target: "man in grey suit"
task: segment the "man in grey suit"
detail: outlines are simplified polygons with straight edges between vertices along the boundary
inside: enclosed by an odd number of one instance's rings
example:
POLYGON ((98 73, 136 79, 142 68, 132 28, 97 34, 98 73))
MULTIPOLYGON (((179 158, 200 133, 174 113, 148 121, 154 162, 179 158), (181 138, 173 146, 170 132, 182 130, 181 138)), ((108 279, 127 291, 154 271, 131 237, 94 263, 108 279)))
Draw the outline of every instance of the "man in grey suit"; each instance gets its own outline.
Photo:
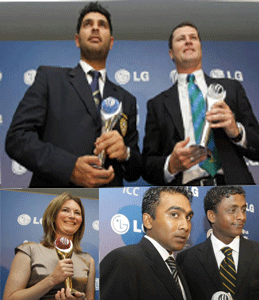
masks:
POLYGON ((231 294, 234 300, 252 300, 259 299, 259 243, 254 241, 248 240, 242 237, 242 230, 246 221, 246 205, 245 192, 243 188, 239 186, 227 186, 225 187, 215 187, 209 190, 204 199, 204 207, 207 218, 211 225, 213 230, 212 235, 204 242, 182 252, 177 255, 177 262, 184 275, 193 298, 207 300, 211 300, 213 295, 220 291, 231 294), (227 258, 227 264, 224 263, 227 258))
POLYGON ((9 156, 34 173, 30 185, 32 187, 77 187, 123 186, 123 179, 133 181, 139 178, 141 171, 140 153, 138 147, 138 133, 136 127, 136 99, 126 91, 113 83, 107 78, 105 66, 107 56, 113 45, 112 27, 110 13, 98 3, 91 2, 82 10, 78 21, 75 42, 81 53, 81 59, 76 68, 42 67, 38 69, 34 84, 29 88, 16 111, 6 137, 6 150, 9 156), (99 111, 101 98, 105 99, 110 96, 122 103, 122 115, 113 131, 101 134, 101 120, 99 111), (104 168, 100 168, 100 162, 97 154, 104 150, 107 158, 104 168), (93 98, 93 92, 97 90, 101 93, 93 98))
POLYGON ((191 297, 183 275, 176 265, 173 252, 181 250, 184 246, 189 236, 191 228, 191 221, 193 214, 190 203, 192 194, 187 188, 181 187, 155 187, 147 190, 143 198, 142 209, 142 213, 143 223, 146 234, 138 244, 125 246, 114 250, 104 257, 100 264, 100 294, 101 300, 190 300, 191 297))

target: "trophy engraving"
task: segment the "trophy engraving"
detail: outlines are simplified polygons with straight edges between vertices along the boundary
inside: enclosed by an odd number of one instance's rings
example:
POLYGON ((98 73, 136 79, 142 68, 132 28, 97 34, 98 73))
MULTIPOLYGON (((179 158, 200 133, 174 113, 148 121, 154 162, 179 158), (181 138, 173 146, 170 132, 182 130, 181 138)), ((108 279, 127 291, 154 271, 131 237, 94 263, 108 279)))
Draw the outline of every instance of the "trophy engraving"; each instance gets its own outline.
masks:
POLYGON ((220 291, 215 293, 214 293, 211 299, 212 300, 233 300, 233 299, 230 293, 222 292, 224 291, 220 291))
MULTIPOLYGON (((102 133, 107 132, 112 130, 121 116, 122 112, 122 103, 120 102, 116 99, 112 97, 108 97, 102 101, 100 113, 101 114, 102 126, 102 133)), ((102 167, 103 166, 105 161, 105 151, 103 150, 98 156, 101 162, 102 167)))
MULTIPOLYGON (((67 258, 71 258, 72 256, 73 249, 73 245, 72 241, 64 237, 60 237, 62 238, 57 238, 55 241, 55 249, 57 253, 59 259, 62 260, 67 258)), ((74 295, 76 291, 76 290, 72 288, 72 279, 73 278, 69 277, 67 279, 66 277, 65 284, 66 288, 69 287, 71 292, 71 295, 74 295)))
MULTIPOLYGON (((219 101, 223 101, 224 100, 226 96, 226 92, 223 87, 222 85, 215 83, 216 84, 211 84, 208 88, 206 99, 206 110, 208 111, 212 108, 213 104, 219 101)), ((205 119, 203 126, 203 127, 200 140, 199 145, 192 145, 190 146, 194 148, 194 152, 195 151, 205 152, 210 158, 211 156, 211 152, 207 147, 209 139, 210 133, 210 126, 209 122, 205 119)))

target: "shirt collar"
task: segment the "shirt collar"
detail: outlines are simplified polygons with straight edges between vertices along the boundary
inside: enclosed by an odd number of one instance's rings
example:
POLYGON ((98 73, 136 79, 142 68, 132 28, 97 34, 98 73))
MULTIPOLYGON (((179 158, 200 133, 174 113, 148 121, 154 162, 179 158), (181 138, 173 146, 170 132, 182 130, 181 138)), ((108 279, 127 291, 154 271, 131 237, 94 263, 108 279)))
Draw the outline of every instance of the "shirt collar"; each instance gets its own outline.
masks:
MULTIPOLYGON (((82 60, 80 60, 79 63, 83 70, 86 75, 92 70, 95 71, 94 68, 84 61, 82 60)), ((106 77, 106 69, 101 69, 100 71, 99 69, 100 75, 101 73, 100 79, 104 81, 105 81, 106 77)))
POLYGON ((211 241, 213 246, 214 252, 216 253, 220 252, 222 248, 227 247, 229 247, 234 251, 238 253, 239 253, 240 241, 240 236, 236 236, 231 243, 227 245, 215 237, 216 236, 212 233, 211 237, 211 241))
POLYGON ((169 255, 168 251, 163 247, 155 240, 149 236, 145 235, 144 237, 148 239, 154 246, 159 253, 162 257, 162 258, 164 261, 170 256, 174 258, 174 255, 169 255))
MULTIPOLYGON (((195 75, 195 81, 197 82, 201 80, 205 80, 204 73, 202 69, 199 69, 192 73, 193 74, 195 75)), ((188 74, 186 73, 182 73, 178 74, 178 84, 181 85, 187 85, 187 78, 188 74)))

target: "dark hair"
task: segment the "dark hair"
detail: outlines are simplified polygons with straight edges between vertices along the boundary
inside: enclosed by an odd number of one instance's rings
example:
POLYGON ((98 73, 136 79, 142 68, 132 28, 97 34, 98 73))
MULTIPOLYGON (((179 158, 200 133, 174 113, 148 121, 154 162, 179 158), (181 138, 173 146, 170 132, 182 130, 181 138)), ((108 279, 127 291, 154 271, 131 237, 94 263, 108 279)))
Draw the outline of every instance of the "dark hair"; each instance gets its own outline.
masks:
POLYGON ((173 28, 173 29, 169 37, 168 43, 169 47, 169 49, 172 49, 172 45, 173 35, 176 29, 177 30, 179 28, 187 26, 194 28, 197 31, 199 40, 201 41, 201 38, 198 30, 196 26, 190 22, 186 21, 181 23, 180 24, 173 28))
POLYGON ((111 16, 109 12, 100 4, 97 2, 91 2, 83 8, 80 13, 80 15, 78 19, 77 27, 76 29, 77 33, 79 33, 82 23, 84 16, 91 12, 98 12, 105 16, 108 22, 111 34, 112 35, 113 30, 111 20, 111 16))
POLYGON ((239 194, 245 196, 246 195, 244 189, 240 186, 218 186, 211 188, 207 193, 204 199, 204 208, 206 216, 208 210, 216 211, 219 204, 224 198, 228 198, 232 195, 234 195, 239 194))
MULTIPOLYGON (((173 194, 179 194, 177 193, 184 195, 190 202, 191 204, 192 200, 192 192, 187 188, 189 187, 183 187, 176 186, 172 187, 154 187, 150 188, 145 192, 142 203, 142 215, 147 212, 154 220, 156 216, 156 213, 155 215, 156 209, 160 202, 160 196, 162 192, 173 194)), ((144 226, 144 230, 146 231, 146 229, 144 226)))

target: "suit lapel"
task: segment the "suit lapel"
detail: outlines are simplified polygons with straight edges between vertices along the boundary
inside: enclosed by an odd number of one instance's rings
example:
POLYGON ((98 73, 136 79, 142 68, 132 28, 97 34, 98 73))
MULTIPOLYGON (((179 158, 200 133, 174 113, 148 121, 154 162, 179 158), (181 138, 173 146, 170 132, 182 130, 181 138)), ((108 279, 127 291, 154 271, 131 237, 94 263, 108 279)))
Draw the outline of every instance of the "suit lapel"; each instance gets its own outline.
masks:
POLYGON ((240 239, 239 259, 238 266, 237 275, 236 294, 238 294, 238 290, 242 287, 242 281, 246 278, 246 274, 248 273, 256 255, 256 252, 255 252, 252 244, 251 244, 247 241, 241 236, 240 239))
MULTIPOLYGON (((150 241, 144 237, 143 237, 139 244, 143 250, 150 263, 150 266, 154 272, 160 280, 165 286, 174 299, 179 300, 183 300, 182 296, 178 290, 177 286, 172 277, 170 272, 158 251, 156 249, 150 241)), ((186 298, 189 299, 191 298, 186 298)))
POLYGON ((176 82, 170 89, 165 92, 164 93, 164 99, 160 101, 164 101, 164 104, 167 109, 178 132, 181 140, 184 140, 184 129, 183 124, 182 115, 180 107, 179 97, 178 93, 177 84, 176 82))
POLYGON ((200 262, 207 273, 211 280, 214 284, 217 290, 221 291, 221 282, 219 272, 219 270, 214 253, 212 245, 211 240, 209 237, 205 242, 200 245, 197 250, 197 257, 200 262))
POLYGON ((87 110, 93 117, 96 123, 100 126, 100 117, 95 106, 94 102, 92 98, 92 93, 91 88, 88 83, 86 79, 86 76, 82 69, 80 65, 76 65, 78 66, 70 71, 69 76, 69 80, 76 90, 80 98, 85 106, 87 110))

